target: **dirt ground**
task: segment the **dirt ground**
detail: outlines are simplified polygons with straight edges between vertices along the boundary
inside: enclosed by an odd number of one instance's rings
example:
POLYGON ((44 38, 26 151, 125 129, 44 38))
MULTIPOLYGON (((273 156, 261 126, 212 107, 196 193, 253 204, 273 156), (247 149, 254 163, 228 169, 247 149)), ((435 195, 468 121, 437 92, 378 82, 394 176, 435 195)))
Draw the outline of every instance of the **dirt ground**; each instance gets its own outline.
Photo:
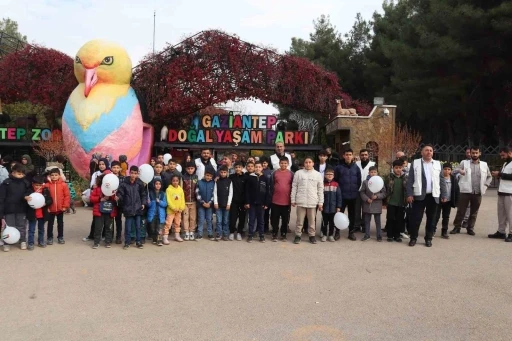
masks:
MULTIPOLYGON (((1 254, 2 340, 307 340, 511 340, 512 307, 510 259, 512 243, 488 239, 487 234, 497 230, 496 191, 489 191, 483 201, 473 238, 466 234, 451 236, 450 240, 434 239, 432 248, 425 248, 421 235, 418 245, 412 248, 403 243, 349 241, 345 235, 339 242, 308 244, 304 235, 302 244, 294 245, 290 233, 287 243, 214 242, 207 240, 171 244, 162 248, 147 243, 144 249, 123 250, 121 245, 93 250, 92 245, 81 240, 88 232, 92 215, 90 208, 80 208, 75 215, 65 215, 65 245, 55 245, 27 252, 13 246, 10 252, 1 254)), ((296 225, 293 214, 291 226, 296 225)))

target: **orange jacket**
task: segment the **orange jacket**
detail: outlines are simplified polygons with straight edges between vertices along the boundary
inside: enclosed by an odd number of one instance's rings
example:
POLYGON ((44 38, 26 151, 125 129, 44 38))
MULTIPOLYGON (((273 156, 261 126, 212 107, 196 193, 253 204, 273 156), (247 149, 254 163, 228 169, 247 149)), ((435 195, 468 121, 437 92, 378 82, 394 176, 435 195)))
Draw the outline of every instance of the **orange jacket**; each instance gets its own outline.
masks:
POLYGON ((44 185, 49 189, 50 195, 52 198, 53 203, 49 207, 49 213, 60 213, 64 211, 70 207, 70 194, 69 189, 66 183, 59 178, 56 182, 49 182, 44 185))

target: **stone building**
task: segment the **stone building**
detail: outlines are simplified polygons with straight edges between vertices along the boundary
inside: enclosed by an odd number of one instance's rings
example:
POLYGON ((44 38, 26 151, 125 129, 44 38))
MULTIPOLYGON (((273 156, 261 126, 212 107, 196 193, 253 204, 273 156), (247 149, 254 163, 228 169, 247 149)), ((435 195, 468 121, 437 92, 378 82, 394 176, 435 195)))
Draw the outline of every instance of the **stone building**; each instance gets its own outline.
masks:
POLYGON ((362 116, 348 115, 348 108, 342 111, 338 109, 338 115, 331 120, 326 126, 326 134, 334 136, 334 147, 336 151, 342 155, 344 149, 349 148, 353 149, 356 157, 361 149, 365 148, 369 150, 371 159, 377 162, 379 168, 379 172, 382 176, 390 173, 390 166, 389 162, 393 160, 392 147, 394 139, 395 129, 396 106, 392 105, 381 105, 375 106, 368 116, 362 116))

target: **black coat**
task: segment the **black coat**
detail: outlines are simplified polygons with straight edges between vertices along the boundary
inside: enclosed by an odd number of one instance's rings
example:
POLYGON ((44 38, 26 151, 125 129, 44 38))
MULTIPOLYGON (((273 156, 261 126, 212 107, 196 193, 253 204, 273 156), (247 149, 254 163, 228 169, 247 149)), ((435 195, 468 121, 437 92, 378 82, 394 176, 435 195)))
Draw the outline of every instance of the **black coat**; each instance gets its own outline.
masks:
POLYGON ((136 181, 132 184, 128 175, 120 185, 118 190, 116 194, 122 207, 123 213, 126 217, 130 217, 138 215, 143 215, 142 205, 147 206, 147 194, 146 189, 144 184, 140 179, 136 179, 136 181))
POLYGON ((246 197, 245 204, 269 206, 270 204, 270 182, 267 177, 263 175, 259 176, 253 173, 247 178, 245 193, 246 197))
POLYGON ((246 173, 239 175, 235 173, 236 174, 232 174, 228 177, 231 179, 233 187, 233 194, 232 203, 239 204, 244 204, 245 200, 245 188, 247 180, 249 175, 246 173))
POLYGON ((11 174, 8 179, 4 180, 0 187, 0 219, 4 218, 6 214, 26 214, 27 210, 29 207, 25 198, 25 196, 31 195, 32 189, 30 182, 25 178, 14 178, 11 174))

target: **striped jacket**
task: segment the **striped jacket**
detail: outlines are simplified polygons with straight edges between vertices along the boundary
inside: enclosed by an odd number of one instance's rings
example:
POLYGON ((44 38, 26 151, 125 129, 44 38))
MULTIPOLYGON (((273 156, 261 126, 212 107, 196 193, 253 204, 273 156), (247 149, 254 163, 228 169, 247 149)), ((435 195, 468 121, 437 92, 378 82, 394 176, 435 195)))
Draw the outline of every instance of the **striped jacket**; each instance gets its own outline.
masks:
POLYGON ((336 213, 337 208, 341 209, 342 205, 342 196, 341 189, 336 181, 330 181, 324 180, 324 196, 323 213, 336 213))

